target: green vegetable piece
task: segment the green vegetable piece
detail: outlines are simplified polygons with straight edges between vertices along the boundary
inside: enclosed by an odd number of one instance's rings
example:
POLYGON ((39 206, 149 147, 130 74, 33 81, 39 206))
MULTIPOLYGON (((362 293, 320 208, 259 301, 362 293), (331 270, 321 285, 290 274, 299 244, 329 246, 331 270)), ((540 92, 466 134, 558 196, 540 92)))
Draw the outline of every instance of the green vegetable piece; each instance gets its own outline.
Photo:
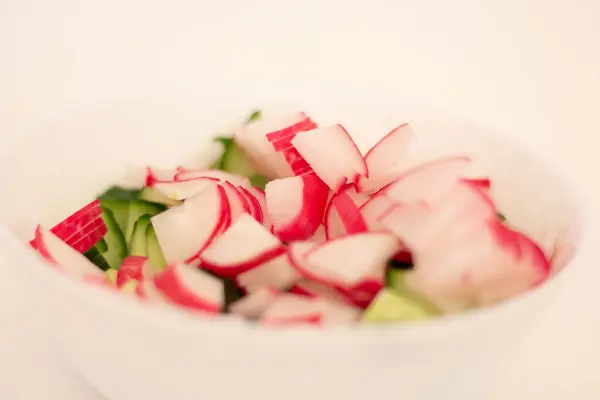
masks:
POLYGON ((501 221, 503 222, 506 221, 506 217, 502 214, 503 213, 497 212, 497 218, 501 221))
POLYGON ((118 270, 113 268, 109 268, 109 269, 105 271, 105 274, 108 282, 111 284, 116 286, 117 280, 118 270))
POLYGON ((247 122, 248 123, 250 123, 261 119, 262 115, 262 113, 260 110, 256 110, 248 117, 247 122))
POLYGON ((98 241, 94 247, 101 253, 103 253, 107 251, 108 249, 108 245, 105 239, 103 238, 98 241))
POLYGON ((129 255, 148 257, 147 246, 146 232, 148 227, 151 223, 151 218, 152 216, 148 214, 144 214, 135 222, 131 239, 129 247, 129 255))
POLYGON ((130 206, 128 218, 128 222, 127 229, 124 231, 125 235, 125 239, 127 243, 130 243, 133 234, 134 226, 139 219, 143 216, 147 214, 152 217, 166 210, 166 206, 141 200, 130 201, 130 206))
POLYGON ((100 200, 134 200, 139 197, 140 189, 129 189, 118 186, 113 186, 107 190, 102 194, 99 197, 100 200))
POLYGON ((415 321, 427 319, 438 314, 429 304, 405 293, 398 292, 388 288, 381 291, 365 312, 362 319, 363 323, 389 323, 415 321))
POLYGON ((257 174, 250 176, 250 181, 252 185, 257 187, 263 190, 265 189, 266 185, 269 181, 269 179, 261 175, 257 174))
POLYGON ((104 222, 107 227, 107 232, 104 238, 106 245, 106 250, 102 251, 102 255, 112 269, 118 269, 126 256, 127 256, 127 247, 124 236, 112 210, 109 208, 103 207, 103 212, 102 217, 104 222))
POLYGON ((167 262, 165 258, 157 238, 153 225, 150 223, 147 228, 146 233, 146 237, 147 255, 149 259, 152 266, 158 271, 162 271, 167 266, 167 262))
POLYGON ((102 270, 105 271, 111 268, 110 267, 110 266, 96 247, 93 247, 85 253, 85 257, 102 270))

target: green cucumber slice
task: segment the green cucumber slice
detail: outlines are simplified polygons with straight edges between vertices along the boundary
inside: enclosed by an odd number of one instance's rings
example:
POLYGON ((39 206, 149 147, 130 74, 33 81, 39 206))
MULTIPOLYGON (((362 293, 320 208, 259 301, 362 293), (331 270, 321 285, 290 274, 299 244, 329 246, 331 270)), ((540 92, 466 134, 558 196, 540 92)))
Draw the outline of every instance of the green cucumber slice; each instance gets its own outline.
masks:
POLYGON ((440 314, 426 302, 411 295, 406 292, 399 292, 389 288, 384 288, 377 296, 364 313, 362 319, 363 323, 386 323, 403 322, 423 320, 440 314))
POLYGON ((152 224, 150 223, 147 227, 145 234, 146 234, 146 247, 147 256, 151 264, 156 271, 161 271, 167 266, 167 262, 165 258, 159 243, 154 229, 152 224))
POLYGON ((108 245, 105 239, 103 238, 98 241, 94 247, 101 253, 105 253, 108 249, 108 245))
POLYGON ((107 247, 106 251, 102 252, 102 255, 111 268, 118 269, 126 256, 127 256, 127 247, 125 239, 120 226, 119 225, 112 209, 104 207, 102 217, 104 222, 107 227, 107 234, 103 237, 107 247))
POLYGON ((125 241, 130 244, 133 233, 134 227, 139 218, 147 214, 151 217, 160 213, 166 210, 166 206, 163 205, 142 200, 136 200, 130 202, 130 207, 129 212, 127 229, 125 231, 125 241))
POLYGON ((102 270, 105 271, 110 269, 110 266, 106 260, 97 248, 94 246, 84 254, 87 259, 97 266, 102 270))
POLYGON ((151 215, 145 214, 139 218, 134 225, 131 239, 129 248, 130 248, 129 254, 136 256, 141 256, 148 257, 147 246, 146 232, 148 227, 151 223, 151 215))

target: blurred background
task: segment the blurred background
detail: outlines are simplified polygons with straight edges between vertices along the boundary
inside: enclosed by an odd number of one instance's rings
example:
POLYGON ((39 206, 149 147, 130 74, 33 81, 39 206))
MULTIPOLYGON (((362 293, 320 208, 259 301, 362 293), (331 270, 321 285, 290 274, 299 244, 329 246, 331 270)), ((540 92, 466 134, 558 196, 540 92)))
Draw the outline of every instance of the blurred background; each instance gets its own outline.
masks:
MULTIPOLYGON (((563 167, 579 184, 590 207, 590 220, 595 219, 598 188, 597 135, 600 125, 597 115, 600 97, 600 2, 593 0, 514 0, 492 1, 468 0, 371 0, 367 2, 324 0, 282 1, 269 0, 207 1, 109 0, 90 2, 75 0, 0 0, 0 139, 10 140, 11 131, 75 107, 84 100, 169 92, 270 91, 320 91, 358 93, 369 86, 416 99, 496 127, 537 148, 563 167), (216 86, 214 76, 227 83, 227 87, 216 86)), ((595 260, 578 271, 578 287, 565 293, 497 379, 497 399, 563 399, 570 395, 580 400, 600 398, 600 382, 597 377, 600 360, 600 295, 595 260)), ((63 367, 36 332, 36 324, 28 316, 27 300, 20 291, 16 273, 5 262, 0 267, 0 372, 0 398, 12 400, 29 399, 96 400, 63 367), (38 392, 26 392, 22 385, 39 387, 38 392)))

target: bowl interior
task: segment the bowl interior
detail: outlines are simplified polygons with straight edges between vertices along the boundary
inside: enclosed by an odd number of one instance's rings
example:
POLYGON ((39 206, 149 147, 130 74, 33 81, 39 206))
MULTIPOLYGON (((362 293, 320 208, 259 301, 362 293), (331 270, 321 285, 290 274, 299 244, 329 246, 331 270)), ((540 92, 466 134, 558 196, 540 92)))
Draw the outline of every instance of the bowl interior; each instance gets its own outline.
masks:
POLYGON ((419 139, 418 151, 431 156, 458 153, 471 155, 482 174, 490 175, 493 182, 492 195, 509 222, 537 240, 549 255, 554 255, 557 247, 556 271, 561 269, 575 252, 582 230, 581 209, 576 195, 563 178, 538 156, 515 145, 512 141, 488 128, 438 112, 396 100, 325 99, 321 97, 289 99, 280 102, 262 101, 255 103, 230 97, 163 97, 154 99, 120 100, 107 104, 82 106, 24 132, 8 146, 0 159, 0 177, 4 195, 0 201, 0 220, 24 243, 31 238, 34 227, 39 223, 49 226, 66 217, 111 184, 142 185, 145 165, 168 168, 178 166, 203 167, 216 150, 210 139, 216 135, 228 133, 254 109, 259 108, 271 113, 297 109, 304 110, 322 125, 339 122, 345 125, 363 152, 395 126, 404 122, 410 122, 419 139))

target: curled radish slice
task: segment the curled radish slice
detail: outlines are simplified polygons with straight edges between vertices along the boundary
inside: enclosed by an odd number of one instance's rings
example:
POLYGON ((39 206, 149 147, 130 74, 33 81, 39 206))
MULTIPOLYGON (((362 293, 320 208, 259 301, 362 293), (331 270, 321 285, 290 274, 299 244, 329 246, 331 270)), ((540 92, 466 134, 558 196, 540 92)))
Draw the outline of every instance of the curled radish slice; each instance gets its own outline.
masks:
POLYGON ((224 289, 223 282, 207 273, 194 267, 183 264, 171 264, 164 270, 156 275, 153 280, 156 288, 160 293, 174 303, 187 308, 213 314, 219 313, 222 310, 224 301, 224 289))
POLYGON ((271 219, 268 213, 266 198, 265 192, 259 188, 255 187, 250 187, 248 190, 254 197, 257 200, 261 210, 262 219, 262 223, 266 228, 271 229, 272 224, 271 219))
POLYGON ((230 217, 228 200, 224 189, 218 185, 210 185, 195 196, 186 200, 181 206, 175 207, 153 217, 152 222, 161 248, 168 263, 179 262, 192 262, 209 245, 221 231, 224 225, 228 222, 230 217))
POLYGON ((292 266, 286 254, 282 254, 253 268, 246 272, 242 273, 236 277, 237 284, 246 290, 246 292, 251 293, 263 287, 268 286, 273 287, 277 289, 284 290, 290 287, 302 278, 292 266))
POLYGON ((415 139, 415 136, 408 122, 393 129, 367 152, 364 158, 366 164, 369 172, 369 178, 361 177, 358 182, 358 188, 360 192, 371 192, 384 186, 401 175, 406 166, 405 160, 415 139))
POLYGON ((257 221, 247 214, 243 214, 233 223, 229 229, 219 237, 201 254, 200 258, 203 268, 210 270, 222 276, 233 276, 243 273, 286 252, 279 239, 273 235, 257 221))
POLYGON ((236 187, 239 193, 244 196, 246 200, 249 207, 249 214, 254 218, 260 223, 262 224, 264 219, 263 214, 263 210, 261 205, 258 199, 253 195, 251 191, 243 187, 236 187))
POLYGON ((149 278, 152 273, 152 268, 147 257, 141 256, 128 256, 123 261, 117 273, 117 279, 116 281, 117 287, 121 287, 131 281, 142 282, 145 278, 149 278))
POLYGON ((299 133, 292 141, 292 145, 308 163, 314 172, 335 192, 339 192, 344 185, 354 183, 361 176, 368 176, 367 167, 360 152, 346 130, 340 124, 299 133))
POLYGON ((387 262, 397 251, 399 245, 397 239, 386 233, 374 233, 368 232, 340 238, 318 245, 308 242, 293 242, 288 247, 288 254, 291 262, 301 275, 308 279, 342 289, 350 289, 364 281, 372 279, 383 282, 387 262))
POLYGON ((367 225, 358 207, 350 196, 344 191, 333 196, 328 205, 325 217, 325 227, 327 240, 331 240, 348 234, 352 234, 364 232, 368 230, 367 225))
POLYGON ((105 276, 103 272, 80 253, 68 245, 51 232, 38 225, 35 235, 35 242, 37 250, 46 261, 54 265, 60 270, 70 275, 86 279, 97 280, 101 282, 105 281, 105 276))
POLYGON ((273 224, 274 232, 283 241, 301 240, 310 238, 316 231, 321 223, 325 210, 329 189, 314 173, 302 176, 275 180, 268 183, 265 189, 268 213, 273 224))

